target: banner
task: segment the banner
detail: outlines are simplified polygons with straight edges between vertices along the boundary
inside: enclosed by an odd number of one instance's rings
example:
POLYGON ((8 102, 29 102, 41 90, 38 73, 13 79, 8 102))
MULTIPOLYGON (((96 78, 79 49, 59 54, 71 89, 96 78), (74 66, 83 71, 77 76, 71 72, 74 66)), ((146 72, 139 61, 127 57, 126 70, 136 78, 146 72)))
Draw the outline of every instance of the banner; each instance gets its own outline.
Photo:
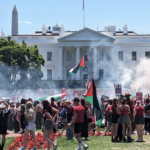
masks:
POLYGON ((116 84, 118 85, 114 84, 115 91, 115 95, 118 96, 122 95, 122 85, 120 84, 116 84))
POLYGON ((141 92, 136 92, 136 101, 142 101, 143 99, 143 93, 141 92))

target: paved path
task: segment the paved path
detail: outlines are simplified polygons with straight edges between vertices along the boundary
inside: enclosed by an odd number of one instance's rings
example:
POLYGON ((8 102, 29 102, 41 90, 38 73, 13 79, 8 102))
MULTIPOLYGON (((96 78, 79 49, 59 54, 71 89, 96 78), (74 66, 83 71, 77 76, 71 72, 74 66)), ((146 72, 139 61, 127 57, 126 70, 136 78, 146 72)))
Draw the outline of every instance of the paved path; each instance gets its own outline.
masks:
MULTIPOLYGON (((18 133, 16 133, 12 132, 14 131, 9 131, 7 130, 8 135, 7 133, 6 137, 18 137, 22 135, 18 133)), ((39 132, 34 133, 37 134, 39 132)))

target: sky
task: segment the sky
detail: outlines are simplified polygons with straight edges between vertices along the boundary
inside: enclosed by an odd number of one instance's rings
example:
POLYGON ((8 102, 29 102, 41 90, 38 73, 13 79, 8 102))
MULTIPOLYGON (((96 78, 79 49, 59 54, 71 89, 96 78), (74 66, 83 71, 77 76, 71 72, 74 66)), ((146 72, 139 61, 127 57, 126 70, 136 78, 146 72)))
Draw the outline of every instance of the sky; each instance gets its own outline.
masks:
MULTIPOLYGON (((64 26, 66 30, 77 31, 83 29, 83 0, 0 0, 0 29, 2 29, 6 36, 11 34, 11 26, 12 12, 14 3, 17 7, 19 19, 19 34, 31 34, 38 30, 38 31, 42 31, 41 30, 42 25, 49 26, 53 26, 57 24, 64 26)), ((117 30, 122 29, 123 26, 127 24, 129 31, 134 31, 139 34, 150 34, 150 16, 149 18, 150 10, 149 8, 150 4, 150 0, 84 0, 85 6, 85 26, 94 30, 97 30, 102 31, 106 25, 115 25, 117 30)))

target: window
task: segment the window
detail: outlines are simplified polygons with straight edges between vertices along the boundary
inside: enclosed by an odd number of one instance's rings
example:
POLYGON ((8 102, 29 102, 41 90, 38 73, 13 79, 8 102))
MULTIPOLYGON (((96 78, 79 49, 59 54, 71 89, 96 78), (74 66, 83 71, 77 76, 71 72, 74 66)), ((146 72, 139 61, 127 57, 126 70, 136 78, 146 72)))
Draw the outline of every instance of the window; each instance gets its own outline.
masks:
POLYGON ((53 27, 53 31, 60 31, 60 27, 53 27))
POLYGON ((88 74, 83 74, 83 80, 86 81, 87 81, 88 77, 88 74))
POLYGON ((136 61, 136 52, 132 52, 132 61, 136 61))
POLYGON ((67 69, 67 80, 71 80, 72 75, 70 74, 69 73, 69 69, 67 69))
POLYGON ((47 80, 52 80, 52 70, 47 70, 47 80))
POLYGON ((150 58, 150 52, 145 52, 145 56, 146 58, 150 58))
POLYGON ((103 52, 99 52, 99 61, 103 61, 104 57, 104 53, 103 52))
POLYGON ((104 73, 103 69, 99 69, 99 79, 103 79, 104 75, 104 73))
POLYGON ((47 61, 52 61, 52 52, 47 52, 47 61))
POLYGON ((67 61, 72 61, 72 53, 68 51, 67 54, 67 61))
POLYGON ((119 61, 123 61, 123 52, 118 52, 118 59, 119 61))
POLYGON ((121 80, 122 80, 123 76, 123 70, 122 69, 118 69, 118 79, 121 80))
POLYGON ((85 62, 86 61, 88 61, 88 53, 87 52, 83 52, 85 62))

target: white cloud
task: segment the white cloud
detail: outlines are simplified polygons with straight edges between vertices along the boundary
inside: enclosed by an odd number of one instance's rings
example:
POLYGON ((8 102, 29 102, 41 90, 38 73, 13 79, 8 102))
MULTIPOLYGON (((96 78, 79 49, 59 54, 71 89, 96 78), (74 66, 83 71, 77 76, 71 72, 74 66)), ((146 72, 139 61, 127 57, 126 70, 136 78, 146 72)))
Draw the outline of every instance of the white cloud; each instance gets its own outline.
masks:
POLYGON ((28 21, 23 22, 27 24, 32 24, 32 22, 28 21))
POLYGON ((22 23, 22 21, 18 21, 18 23, 22 23))

